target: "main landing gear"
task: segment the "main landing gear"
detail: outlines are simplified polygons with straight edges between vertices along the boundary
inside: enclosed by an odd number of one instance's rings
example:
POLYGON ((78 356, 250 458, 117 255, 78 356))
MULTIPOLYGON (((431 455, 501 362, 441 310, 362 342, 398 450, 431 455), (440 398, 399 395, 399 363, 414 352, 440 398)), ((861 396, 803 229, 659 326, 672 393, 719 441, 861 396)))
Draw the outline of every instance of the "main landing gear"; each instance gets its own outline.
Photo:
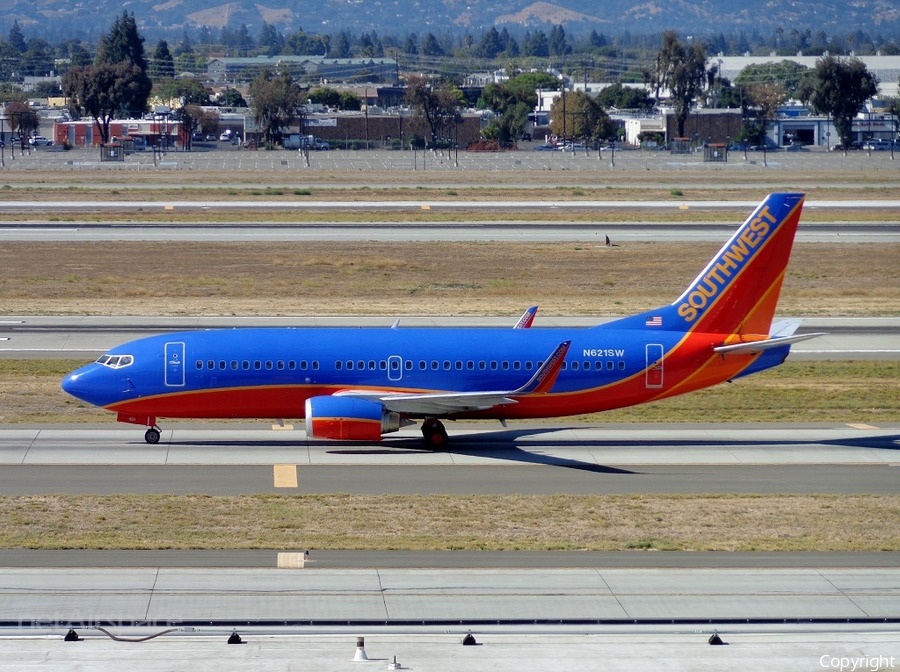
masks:
POLYGON ((426 418, 422 424, 422 432, 425 442, 428 447, 438 449, 445 448, 448 443, 448 435, 442 423, 435 418, 426 418))
POLYGON ((154 426, 147 429, 144 436, 146 443, 151 444, 157 444, 160 439, 160 432, 159 428, 154 426))

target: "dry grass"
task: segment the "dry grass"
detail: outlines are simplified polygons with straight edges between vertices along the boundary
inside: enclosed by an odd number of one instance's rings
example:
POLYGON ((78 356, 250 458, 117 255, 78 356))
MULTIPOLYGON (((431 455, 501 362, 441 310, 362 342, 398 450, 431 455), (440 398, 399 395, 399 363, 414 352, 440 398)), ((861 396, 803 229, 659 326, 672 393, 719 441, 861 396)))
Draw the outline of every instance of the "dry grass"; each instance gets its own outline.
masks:
MULTIPOLYGON (((625 315, 671 302, 718 248, 719 243, 635 243, 607 249, 603 244, 537 243, 286 243, 185 243, 164 246, 151 242, 91 243, 53 242, 43 243, 9 242, 0 249, 0 313, 15 314, 198 315, 435 315, 518 315, 525 306, 537 303, 545 315, 625 315)), ((900 244, 796 244, 780 306, 782 315, 897 315, 900 311, 900 244)))
POLYGON ((59 495, 0 497, 0 548, 87 549, 218 549, 249 548, 282 549, 493 550, 623 550, 630 549, 748 551, 900 551, 900 496, 767 495, 637 496, 361 496, 336 494, 299 496, 269 495, 226 497, 203 496, 59 495))

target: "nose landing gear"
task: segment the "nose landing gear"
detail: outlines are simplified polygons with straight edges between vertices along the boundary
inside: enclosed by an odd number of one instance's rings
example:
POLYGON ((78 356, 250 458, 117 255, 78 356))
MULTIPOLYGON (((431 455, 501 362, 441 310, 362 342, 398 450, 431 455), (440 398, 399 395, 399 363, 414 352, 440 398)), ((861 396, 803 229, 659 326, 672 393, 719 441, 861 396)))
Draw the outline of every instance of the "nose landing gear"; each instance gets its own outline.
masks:
POLYGON ((158 427, 154 426, 149 428, 145 433, 144 438, 147 444, 157 444, 160 439, 160 431, 158 427))

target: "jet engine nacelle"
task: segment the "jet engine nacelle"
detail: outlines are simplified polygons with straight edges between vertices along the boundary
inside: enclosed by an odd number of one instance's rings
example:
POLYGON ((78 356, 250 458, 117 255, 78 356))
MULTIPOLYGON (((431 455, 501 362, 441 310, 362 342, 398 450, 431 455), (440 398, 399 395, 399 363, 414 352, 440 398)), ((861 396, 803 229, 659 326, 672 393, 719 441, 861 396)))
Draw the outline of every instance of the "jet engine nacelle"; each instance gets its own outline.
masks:
POLYGON ((383 405, 377 402, 347 397, 320 396, 307 399, 305 407, 306 432, 308 437, 322 439, 379 441, 382 434, 398 431, 401 425, 401 419, 399 414, 385 409, 383 405))

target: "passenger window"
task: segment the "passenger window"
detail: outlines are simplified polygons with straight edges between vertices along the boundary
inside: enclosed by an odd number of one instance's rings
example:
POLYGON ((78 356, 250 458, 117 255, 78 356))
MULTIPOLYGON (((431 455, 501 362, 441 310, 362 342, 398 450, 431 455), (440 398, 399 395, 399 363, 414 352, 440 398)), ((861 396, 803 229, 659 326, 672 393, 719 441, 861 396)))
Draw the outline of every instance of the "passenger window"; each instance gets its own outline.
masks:
POLYGON ((341 370, 342 368, 342 363, 340 360, 336 360, 338 361, 335 361, 335 369, 337 370, 341 370))
POLYGON ((319 370, 320 366, 319 362, 316 360, 315 359, 312 363, 312 369, 315 370, 319 370))
POLYGON ((610 371, 614 370, 614 361, 610 360, 606 362, 606 369, 610 371))
POLYGON ((283 360, 279 360, 276 365, 278 370, 284 370, 285 366, 284 362, 283 360))
POLYGON ((571 364, 572 371, 573 370, 578 370, 579 368, 579 364, 577 361, 573 361, 571 364))
POLYGON ((413 364, 412 360, 405 360, 405 368, 408 372, 409 371, 413 369, 413 364))
POLYGON ((589 361, 584 361, 583 364, 583 369, 586 370, 590 370, 591 366, 589 361))
POLYGON ((306 370, 308 366, 308 362, 305 360, 301 360, 300 363, 300 369, 302 370, 306 370))
POLYGON ((443 362, 443 366, 444 370, 450 370, 451 368, 451 363, 448 359, 443 362))
POLYGON ((207 369, 213 369, 215 366, 215 364, 213 360, 208 360, 207 363, 207 369))
POLYGON ((203 366, 203 364, 202 360, 197 360, 196 363, 196 367, 198 370, 202 370, 203 366))
POLYGON ((503 361, 501 366, 503 370, 509 370, 509 362, 507 361, 503 361))
POLYGON ((520 370, 521 368, 521 362, 517 361, 513 362, 513 369, 516 370, 520 370))
POLYGON ((219 363, 219 369, 221 370, 225 370, 226 368, 226 361, 224 360, 220 360, 219 363))
POLYGON ((361 360, 360 359, 357 363, 357 369, 360 370, 364 370, 365 368, 365 362, 361 360))
POLYGON ((456 371, 457 370, 462 370, 463 368, 463 363, 461 360, 457 360, 455 364, 456 371))
POLYGON ((292 371, 296 369, 296 362, 293 360, 289 360, 288 364, 288 368, 292 371))
POLYGON ((262 366, 262 364, 260 360, 255 360, 254 363, 254 369, 257 370, 261 370, 262 366))
POLYGON ((436 360, 432 360, 431 365, 432 370, 438 370, 439 366, 439 364, 436 360))
POLYGON ((624 361, 620 361, 619 360, 618 365, 619 370, 625 370, 625 363, 624 361))
POLYGON ((234 370, 238 370, 239 366, 238 365, 238 361, 236 360, 232 360, 230 366, 231 369, 234 370))
POLYGON ((273 368, 273 362, 269 360, 267 360, 266 363, 266 369, 268 370, 272 370, 273 368))
POLYGON ((352 360, 348 360, 346 363, 346 369, 349 370, 353 370, 354 366, 354 364, 352 360))
POLYGON ((250 368, 250 364, 249 360, 243 360, 242 365, 242 369, 245 370, 249 370, 250 368))
POLYGON ((478 362, 478 366, 479 370, 485 370, 486 368, 486 363, 483 359, 478 362))
POLYGON ((475 365, 474 361, 470 360, 468 360, 466 365, 468 370, 474 370, 475 366, 475 365))
POLYGON ((419 363, 419 369, 422 370, 426 370, 427 366, 427 365, 426 361, 422 360, 420 360, 419 363))
POLYGON ((386 360, 380 360, 379 363, 379 370, 383 371, 387 370, 387 364, 386 360))
POLYGON ((376 360, 370 360, 368 363, 368 369, 372 371, 378 370, 377 369, 377 365, 375 361, 376 360))
POLYGON ((491 361, 490 364, 490 369, 493 370, 497 370, 498 368, 498 362, 496 361, 491 361))
POLYGON ((533 367, 533 363, 530 361, 526 361, 525 364, 525 369, 530 371, 533 367))

